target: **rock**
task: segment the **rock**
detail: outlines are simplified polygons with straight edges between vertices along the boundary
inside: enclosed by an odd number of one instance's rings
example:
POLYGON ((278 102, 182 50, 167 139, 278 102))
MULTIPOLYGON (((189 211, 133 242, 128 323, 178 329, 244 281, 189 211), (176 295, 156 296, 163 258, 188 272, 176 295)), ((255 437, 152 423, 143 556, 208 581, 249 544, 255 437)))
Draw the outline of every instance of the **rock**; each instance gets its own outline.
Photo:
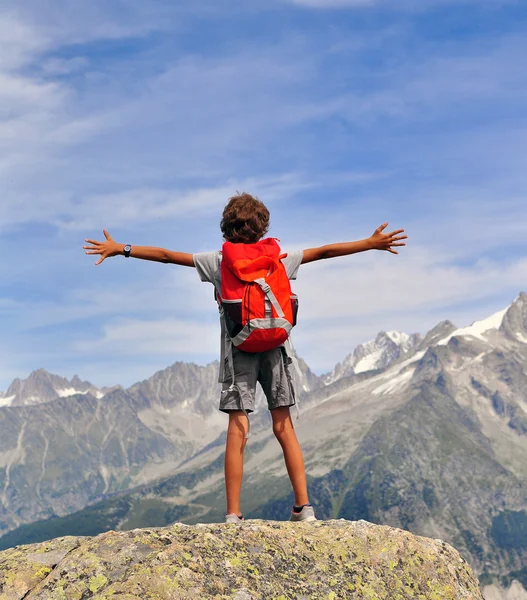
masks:
POLYGON ((76 538, 70 537, 10 549, 0 553, 0 600, 102 600, 117 597, 124 600, 178 600, 187 598, 253 600, 323 599, 428 600, 482 600, 478 581, 465 561, 454 548, 445 543, 413 535, 406 531, 363 521, 353 522, 340 520, 299 523, 249 520, 240 525, 212 524, 195 526, 176 524, 170 527, 119 532, 112 531, 93 537, 76 538))
POLYGON ((68 554, 68 550, 63 550, 59 551, 47 551, 39 553, 35 552, 26 556, 26 559, 30 562, 38 563, 47 566, 54 567, 68 554))

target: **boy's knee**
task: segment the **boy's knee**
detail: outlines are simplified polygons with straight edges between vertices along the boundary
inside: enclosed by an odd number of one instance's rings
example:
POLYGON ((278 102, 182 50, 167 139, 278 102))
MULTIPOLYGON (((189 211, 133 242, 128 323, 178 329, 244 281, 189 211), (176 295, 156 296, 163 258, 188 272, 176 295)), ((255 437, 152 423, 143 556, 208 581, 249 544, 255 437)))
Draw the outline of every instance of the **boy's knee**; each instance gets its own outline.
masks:
POLYGON ((228 435, 236 435, 245 438, 248 430, 248 419, 246 415, 241 411, 233 411, 229 416, 228 435))
POLYGON ((278 441, 281 443, 286 440, 294 433, 294 429, 289 423, 281 421, 283 422, 277 422, 273 423, 273 432, 278 441))

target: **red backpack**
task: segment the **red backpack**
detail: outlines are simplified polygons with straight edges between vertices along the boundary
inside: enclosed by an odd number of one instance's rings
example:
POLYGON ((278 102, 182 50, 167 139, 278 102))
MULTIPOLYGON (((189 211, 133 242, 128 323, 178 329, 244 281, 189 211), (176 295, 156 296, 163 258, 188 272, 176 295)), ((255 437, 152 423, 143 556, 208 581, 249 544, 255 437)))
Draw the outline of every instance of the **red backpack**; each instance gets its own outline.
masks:
POLYGON ((281 255, 279 246, 275 238, 267 238, 253 244, 225 242, 222 248, 221 275, 222 281, 221 294, 217 294, 217 299, 224 316, 226 327, 234 346, 246 352, 262 352, 279 346, 286 341, 292 328, 296 323, 298 304, 297 296, 292 293, 289 279, 281 259, 287 255, 281 255))

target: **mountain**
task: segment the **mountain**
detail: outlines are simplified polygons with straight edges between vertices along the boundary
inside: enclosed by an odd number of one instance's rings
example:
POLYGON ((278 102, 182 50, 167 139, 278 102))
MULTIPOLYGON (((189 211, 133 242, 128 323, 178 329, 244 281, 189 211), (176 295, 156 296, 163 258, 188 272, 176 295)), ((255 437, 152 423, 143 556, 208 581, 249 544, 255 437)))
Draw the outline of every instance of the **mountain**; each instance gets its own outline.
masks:
POLYGON ((100 389, 88 382, 81 381, 76 374, 71 381, 65 378, 49 373, 42 368, 31 373, 27 379, 23 380, 17 378, 12 383, 5 394, 0 394, 0 406, 26 406, 46 403, 60 398, 89 393, 97 398, 101 398, 106 393, 115 388, 106 388, 100 389))
MULTIPOLYGON (((148 427, 176 443, 184 434, 194 443, 196 448, 202 448, 219 438, 223 443, 223 434, 227 417, 218 410, 221 387, 218 381, 219 362, 215 362, 205 367, 187 363, 178 362, 173 365, 155 374, 150 378, 129 388, 127 392, 139 417, 148 427)), ((309 403, 309 392, 322 386, 324 381, 313 373, 302 359, 296 356, 298 369, 291 367, 291 371, 297 393, 299 404, 309 403)), ((251 425, 255 430, 267 424, 271 421, 263 391, 258 389, 256 397, 255 411, 252 416, 251 425)))
POLYGON ((219 434, 221 413, 214 409, 218 394, 217 363, 204 367, 177 363, 172 367, 156 374, 149 380, 135 385, 128 390, 117 388, 107 393, 91 394, 92 386, 75 378, 71 382, 42 370, 34 372, 25 381, 15 380, 7 392, 13 399, 10 406, 0 407, 0 532, 4 533, 22 524, 55 515, 69 514, 104 496, 151 480, 173 470, 180 463, 216 438, 219 434), (81 393, 69 395, 72 388, 81 393), (207 411, 205 399, 211 405, 207 411))
POLYGON ((403 332, 394 331, 382 332, 377 335, 375 339, 357 346, 354 351, 338 364, 332 372, 324 377, 324 383, 330 384, 346 376, 385 368, 403 356, 412 353, 422 340, 420 334, 409 335, 403 332))
POLYGON ((445 338, 457 329, 455 325, 448 320, 446 320, 441 322, 433 328, 427 333, 418 347, 419 350, 424 348, 425 349, 430 346, 432 346, 440 341, 445 338))
POLYGON ((527 294, 523 291, 505 313, 499 327, 500 331, 512 340, 527 343, 527 294))
MULTIPOLYGON (((222 442, 226 416, 217 410, 220 388, 218 382, 218 362, 203 366, 179 362, 124 390, 118 386, 105 394, 90 384, 75 378, 71 381, 48 373, 42 369, 31 374, 25 381, 15 380, 7 392, 15 399, 0 408, 0 535, 23 524, 52 516, 72 513, 101 498, 153 480, 174 471, 177 466, 211 444, 222 442), (72 388, 79 393, 70 395, 72 388)), ((318 380, 300 360, 301 377, 296 373, 298 390, 306 390, 318 380)), ((264 423, 268 416, 260 393, 254 423, 264 423)))
MULTIPOLYGON (((311 386, 305 380, 299 420, 294 422, 304 453, 312 501, 320 518, 362 519, 405 529, 417 534, 442 539, 454 545, 469 561, 485 587, 503 590, 510 585, 527 587, 527 374, 527 294, 522 293, 508 308, 468 327, 458 328, 448 321, 439 324, 422 338, 385 336, 399 348, 383 367, 382 351, 370 364, 376 367, 357 371, 355 367, 369 355, 361 351, 362 356, 336 380, 311 386)), ((0 538, 0 547, 79 532, 80 523, 86 536, 106 530, 166 525, 176 520, 191 523, 223 520, 223 427, 214 429, 205 397, 210 399, 216 411, 217 396, 209 390, 215 377, 190 366, 187 380, 182 363, 127 391, 128 407, 146 422, 146 415, 172 415, 173 423, 150 424, 147 429, 168 441, 177 439, 169 430, 195 405, 195 430, 211 432, 195 441, 185 458, 156 480, 110 497, 70 516, 24 526, 0 538), (202 376, 200 387, 191 382, 202 376)), ((279 445, 270 432, 263 408, 252 420, 252 435, 247 445, 242 503, 246 514, 254 518, 287 519, 292 500, 279 445)), ((378 338, 377 349, 391 347, 384 336, 378 338)))
POLYGON ((148 481, 147 473, 168 461, 180 461, 195 449, 184 437, 179 448, 144 425, 130 405, 129 399, 123 391, 118 390, 98 399, 88 393, 60 399, 36 405, 0 408, 0 456, 2 460, 0 471, 0 533, 24 523, 55 515, 65 515, 81 508, 103 495, 127 488, 139 481, 148 481))

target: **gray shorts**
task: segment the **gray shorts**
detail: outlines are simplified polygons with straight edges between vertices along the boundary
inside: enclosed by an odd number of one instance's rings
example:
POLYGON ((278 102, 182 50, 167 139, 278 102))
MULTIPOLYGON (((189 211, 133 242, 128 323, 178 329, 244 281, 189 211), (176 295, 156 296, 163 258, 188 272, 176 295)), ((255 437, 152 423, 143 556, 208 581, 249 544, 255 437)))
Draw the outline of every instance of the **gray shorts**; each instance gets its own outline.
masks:
POLYGON ((284 348, 280 347, 265 352, 257 353, 249 353, 233 348, 233 358, 236 389, 230 390, 232 379, 229 365, 227 359, 225 366, 225 382, 223 383, 219 409, 227 413, 233 410, 245 410, 249 413, 254 411, 255 406, 256 384, 260 383, 267 399, 269 410, 280 407, 294 406, 295 402, 294 390, 289 366, 292 361, 287 355, 284 348))

